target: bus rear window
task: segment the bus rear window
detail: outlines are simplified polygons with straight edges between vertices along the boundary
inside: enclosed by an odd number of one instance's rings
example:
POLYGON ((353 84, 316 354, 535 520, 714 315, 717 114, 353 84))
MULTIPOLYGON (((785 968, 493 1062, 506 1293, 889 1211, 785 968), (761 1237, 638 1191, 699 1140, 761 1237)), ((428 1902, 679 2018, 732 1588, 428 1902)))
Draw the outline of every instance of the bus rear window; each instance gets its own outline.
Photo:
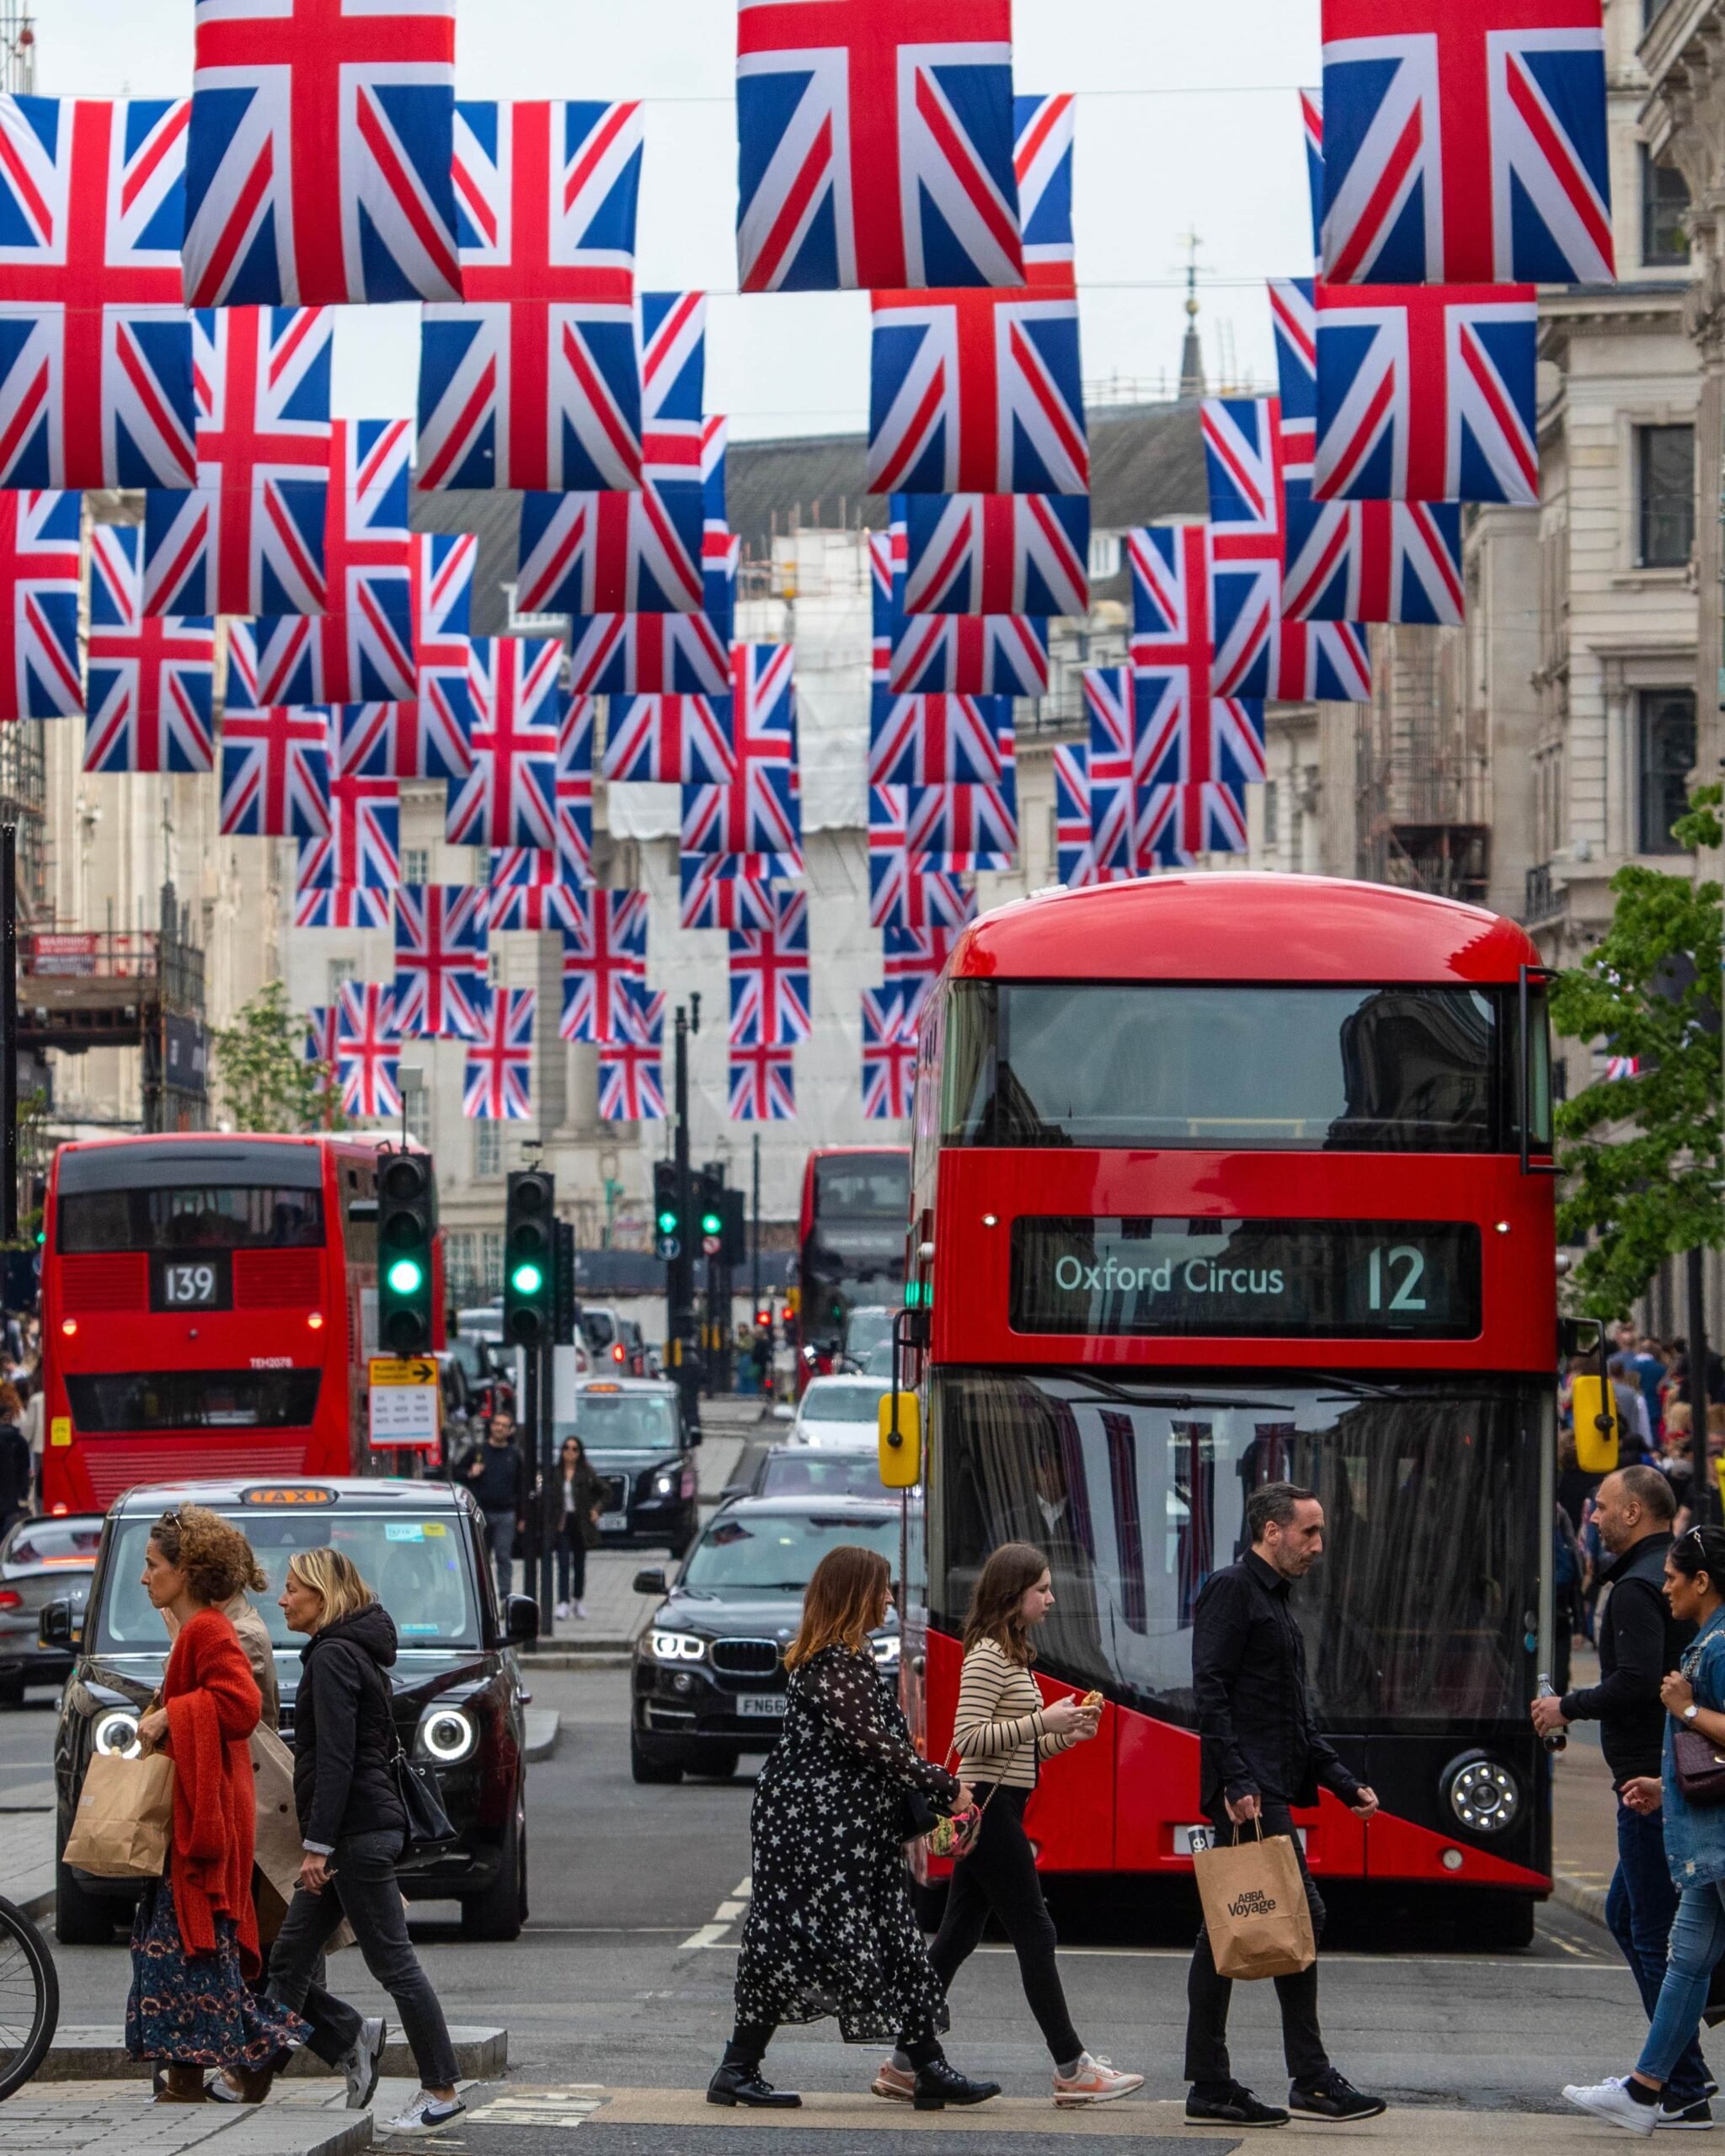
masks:
POLYGON ((182 1183, 153 1187, 77 1191, 62 1194, 58 1201, 56 1246, 61 1254, 321 1246, 324 1240, 322 1195, 315 1189, 182 1183))
MULTIPOLYGON (((1508 1151, 1517 1145, 1514 990, 1458 988, 954 983, 948 1022, 943 1110, 945 1143, 982 1146, 1470 1152, 1508 1151)), ((1530 1027, 1543 1069, 1543 1005, 1530 1027)))
POLYGON ((314 1368, 259 1370, 170 1369, 143 1374, 67 1374, 65 1381, 74 1426, 81 1434, 176 1432, 206 1429, 289 1428, 309 1427, 315 1416, 322 1373, 314 1368))

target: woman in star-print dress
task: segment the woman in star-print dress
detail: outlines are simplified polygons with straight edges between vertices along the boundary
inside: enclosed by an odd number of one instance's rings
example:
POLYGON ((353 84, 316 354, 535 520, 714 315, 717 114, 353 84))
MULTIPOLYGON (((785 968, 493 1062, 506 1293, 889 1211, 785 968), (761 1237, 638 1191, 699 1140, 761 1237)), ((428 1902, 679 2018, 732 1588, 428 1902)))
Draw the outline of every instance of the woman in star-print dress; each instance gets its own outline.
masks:
POLYGON ((902 1849, 905 1796, 915 1790, 941 1812, 963 1809, 970 1797, 954 1776, 916 1753, 893 1689, 877 1670, 868 1640, 892 1606, 887 1561, 877 1553, 847 1545, 828 1552, 810 1578, 800 1630, 784 1655, 791 1673, 783 1734, 758 1779, 751 1818, 752 1891, 735 1983, 736 2030, 708 2092, 714 2104, 794 2107, 801 2099, 771 2087, 760 2071, 766 2046, 777 2026, 835 2017, 847 2043, 899 2042, 905 2031, 921 2107, 979 2102, 998 2092, 997 2084, 969 2082, 946 2063, 937 2038, 949 2021, 944 1995, 914 1918, 902 1849))

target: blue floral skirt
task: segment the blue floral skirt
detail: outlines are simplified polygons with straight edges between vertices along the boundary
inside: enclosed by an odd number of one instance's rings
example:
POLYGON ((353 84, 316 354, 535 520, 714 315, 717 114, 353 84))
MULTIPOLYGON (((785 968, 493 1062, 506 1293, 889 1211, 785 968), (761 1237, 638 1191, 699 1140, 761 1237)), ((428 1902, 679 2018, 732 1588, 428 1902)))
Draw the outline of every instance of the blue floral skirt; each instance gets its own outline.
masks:
POLYGON ((236 1924, 231 1918, 216 1917, 216 1951, 212 1954, 189 1954, 181 1939, 169 1877, 144 1882, 131 1937, 133 1975, 126 2011, 126 2046, 130 2057, 200 2067, 261 2068, 279 2054, 302 2043, 310 2031, 303 2020, 271 1999, 251 1991, 243 1979, 236 1924))

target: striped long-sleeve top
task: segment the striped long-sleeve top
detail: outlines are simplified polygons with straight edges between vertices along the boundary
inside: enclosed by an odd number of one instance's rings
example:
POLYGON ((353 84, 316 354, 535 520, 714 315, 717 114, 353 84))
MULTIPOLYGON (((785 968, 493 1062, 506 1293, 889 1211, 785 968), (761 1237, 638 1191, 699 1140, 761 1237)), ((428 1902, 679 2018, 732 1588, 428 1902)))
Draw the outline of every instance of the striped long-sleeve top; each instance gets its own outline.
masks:
POLYGON ((1039 1759, 1070 1749, 1076 1738, 1050 1734, 1044 1726, 1041 1694, 1028 1668, 1013 1662, 992 1640, 982 1640, 967 1653, 963 1667, 953 1738, 960 1753, 960 1779, 1029 1789, 1035 1785, 1039 1759))

